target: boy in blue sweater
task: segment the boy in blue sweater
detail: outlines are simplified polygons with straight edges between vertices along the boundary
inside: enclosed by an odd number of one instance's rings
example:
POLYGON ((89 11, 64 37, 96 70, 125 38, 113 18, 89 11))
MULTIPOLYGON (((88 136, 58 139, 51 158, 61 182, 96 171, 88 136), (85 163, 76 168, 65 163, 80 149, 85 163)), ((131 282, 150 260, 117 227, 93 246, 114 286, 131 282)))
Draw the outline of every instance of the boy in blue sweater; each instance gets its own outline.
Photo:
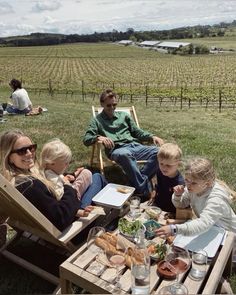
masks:
POLYGON ((164 211, 172 213, 175 217, 176 209, 174 205, 173 206, 172 200, 173 188, 177 186, 184 186, 185 184, 184 179, 178 169, 181 163, 182 152, 178 145, 173 143, 166 143, 161 146, 157 156, 158 160, 158 166, 156 174, 157 180, 156 190, 156 194, 154 198, 154 205, 158 206, 164 211))

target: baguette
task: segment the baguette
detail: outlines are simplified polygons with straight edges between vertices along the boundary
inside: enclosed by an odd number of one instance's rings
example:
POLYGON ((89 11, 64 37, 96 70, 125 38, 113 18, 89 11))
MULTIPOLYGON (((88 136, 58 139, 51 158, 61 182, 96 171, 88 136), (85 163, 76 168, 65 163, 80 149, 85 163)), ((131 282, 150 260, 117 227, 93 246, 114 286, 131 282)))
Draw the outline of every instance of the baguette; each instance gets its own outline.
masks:
POLYGON ((107 232, 102 234, 101 233, 100 238, 101 238, 105 240, 115 247, 117 246, 117 236, 107 232))
MULTIPOLYGON (((102 237, 104 234, 95 239, 95 244, 99 247, 106 251, 110 254, 115 254, 124 255, 124 252, 116 249, 116 247, 102 237)), ((134 258, 137 262, 141 262, 143 258, 143 256, 137 255, 139 254, 135 252, 134 248, 129 247, 127 250, 127 252, 125 255, 125 265, 130 268, 131 268, 132 261, 134 258)))

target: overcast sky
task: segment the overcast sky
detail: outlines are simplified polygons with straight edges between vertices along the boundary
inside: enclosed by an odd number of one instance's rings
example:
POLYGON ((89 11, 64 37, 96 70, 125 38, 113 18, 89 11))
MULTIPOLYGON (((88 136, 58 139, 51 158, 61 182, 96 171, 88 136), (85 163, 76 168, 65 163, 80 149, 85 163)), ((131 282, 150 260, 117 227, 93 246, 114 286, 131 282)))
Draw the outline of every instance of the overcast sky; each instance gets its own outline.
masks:
POLYGON ((7 0, 0 0, 0 37, 28 34, 34 32, 42 32, 72 34, 86 34, 95 32, 104 32, 113 30, 124 31, 128 28, 132 28, 136 30, 158 30, 174 28, 184 26, 190 26, 200 24, 213 24, 221 22, 231 22, 236 19, 236 0, 46 0, 7 0))

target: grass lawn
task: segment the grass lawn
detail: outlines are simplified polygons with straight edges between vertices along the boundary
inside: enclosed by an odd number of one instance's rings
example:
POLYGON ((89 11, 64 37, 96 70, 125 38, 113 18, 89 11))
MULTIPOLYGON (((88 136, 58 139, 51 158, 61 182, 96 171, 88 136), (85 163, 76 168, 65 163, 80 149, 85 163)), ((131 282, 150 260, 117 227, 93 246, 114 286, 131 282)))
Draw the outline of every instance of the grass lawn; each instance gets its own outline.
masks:
MULTIPOLYGON (((216 110, 194 109, 173 110, 161 109, 156 105, 145 107, 144 102, 135 103, 136 110, 141 127, 152 132, 158 136, 169 142, 174 141, 178 143, 183 150, 184 158, 191 156, 205 156, 211 159, 214 163, 218 177, 230 185, 232 189, 236 190, 235 175, 236 177, 236 131, 235 126, 236 116, 236 112, 232 110, 224 111, 219 114, 216 110)), ((52 138, 58 137, 71 147, 73 154, 73 161, 71 165, 71 171, 78 166, 87 166, 89 163, 91 149, 86 147, 82 143, 82 139, 87 126, 91 117, 91 104, 98 105, 98 101, 94 101, 88 97, 84 102, 78 97, 72 98, 56 97, 52 98, 46 95, 37 96, 32 93, 30 96, 35 106, 40 105, 47 108, 48 112, 42 115, 30 117, 20 116, 7 116, 7 122, 0 124, 0 131, 18 128, 23 130, 32 137, 34 142, 38 143, 39 152, 43 143, 52 138)), ((41 289, 42 284, 41 280, 36 279, 39 288, 31 287, 32 282, 36 278, 27 272, 27 275, 20 269, 11 264, 3 261, 1 257, 0 269, 1 277, 0 294, 21 293, 50 293, 50 290, 46 291, 41 289), (15 284, 19 285, 16 289, 15 284), (14 283, 11 282, 14 277, 14 283)), ((232 277, 234 281, 233 287, 236 293, 236 288, 235 277, 232 277)), ((122 101, 121 105, 129 105, 129 102, 122 101)), ((10 93, 4 93, 7 98, 10 93)))

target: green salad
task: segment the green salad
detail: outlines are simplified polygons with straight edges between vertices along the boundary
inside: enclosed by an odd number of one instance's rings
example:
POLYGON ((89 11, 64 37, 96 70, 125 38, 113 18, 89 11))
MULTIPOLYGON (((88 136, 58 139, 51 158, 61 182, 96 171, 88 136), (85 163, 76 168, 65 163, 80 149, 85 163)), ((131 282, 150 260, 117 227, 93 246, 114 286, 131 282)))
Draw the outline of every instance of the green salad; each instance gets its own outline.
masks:
POLYGON ((142 227, 142 223, 138 220, 134 221, 128 221, 128 220, 124 218, 121 218, 119 219, 118 228, 121 232, 121 233, 129 235, 135 235, 136 232, 142 227))

